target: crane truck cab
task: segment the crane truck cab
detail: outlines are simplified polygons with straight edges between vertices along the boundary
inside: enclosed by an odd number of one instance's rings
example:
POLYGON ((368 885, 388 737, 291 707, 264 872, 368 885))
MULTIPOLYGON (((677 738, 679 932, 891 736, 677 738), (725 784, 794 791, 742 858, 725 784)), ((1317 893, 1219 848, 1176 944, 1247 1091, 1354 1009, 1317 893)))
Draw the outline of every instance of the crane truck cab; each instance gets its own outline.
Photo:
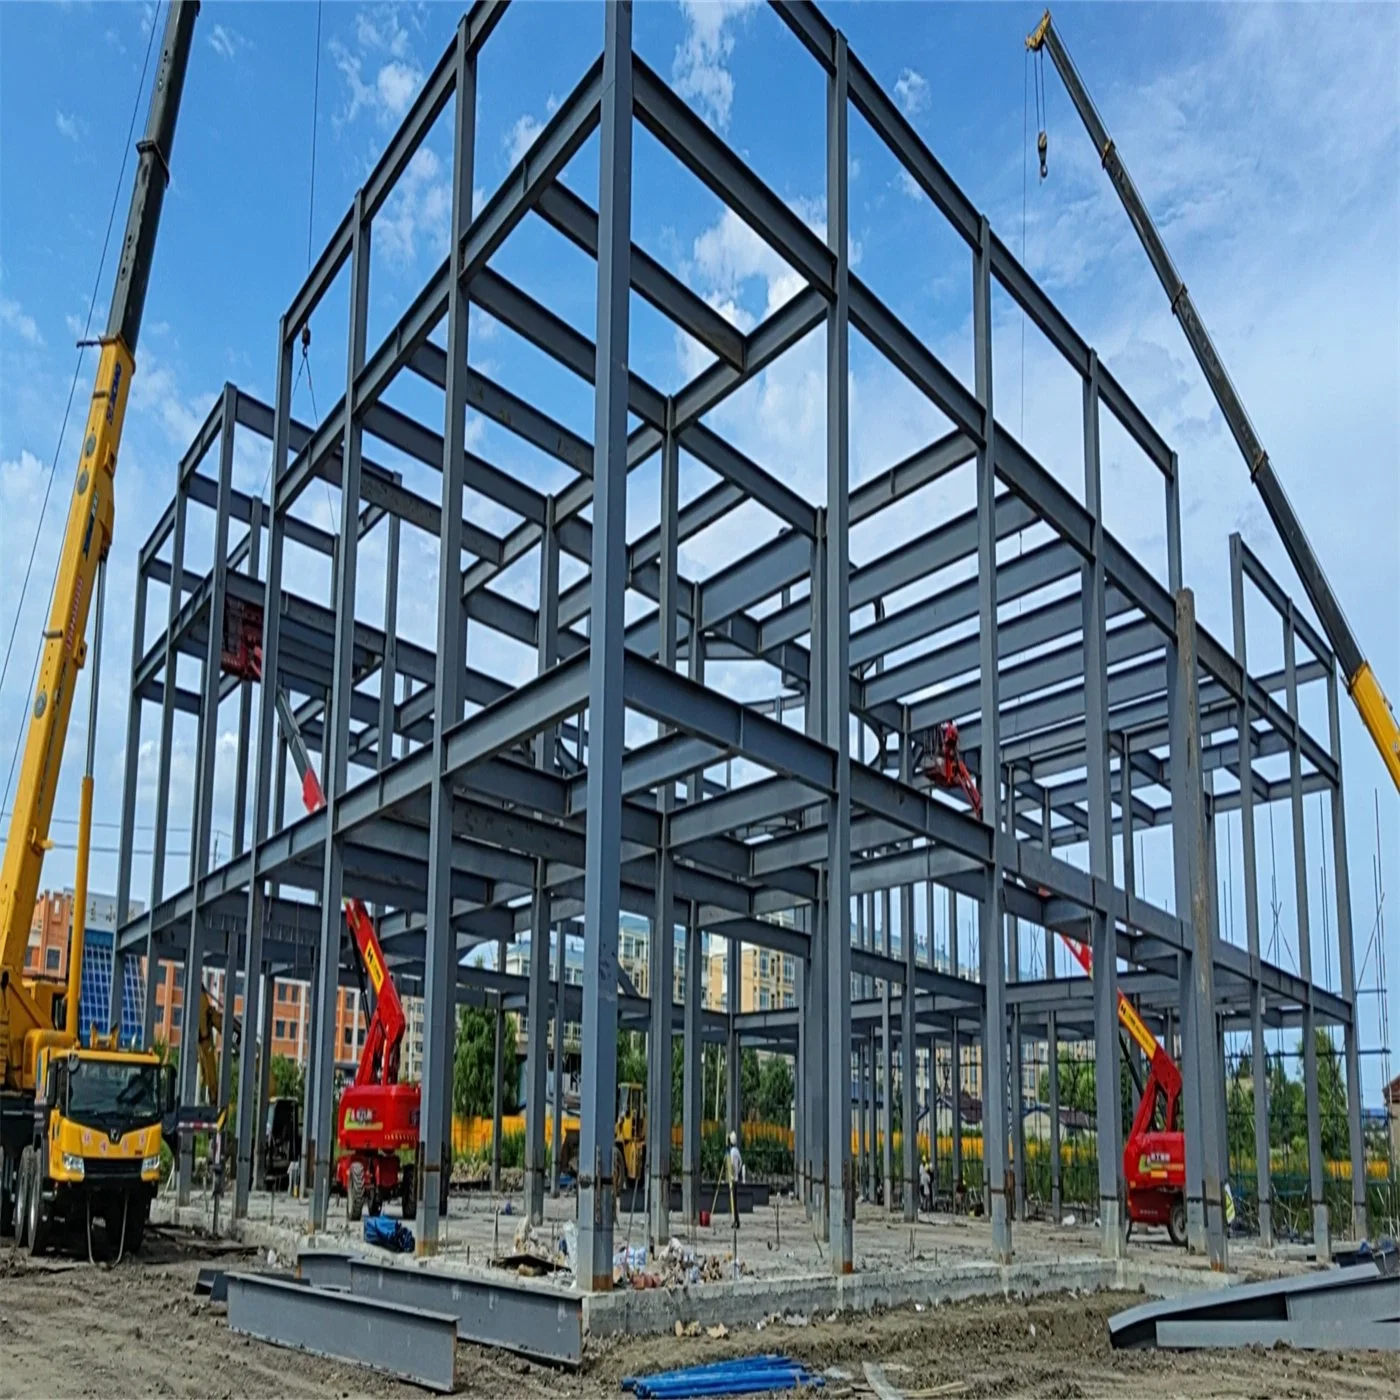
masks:
POLYGON ((39 1047, 34 1060, 34 1089, 27 1133, 18 1114, 6 1115, 5 1159, 17 1167, 6 1173, 7 1215, 12 1218, 17 1243, 35 1255, 42 1253, 60 1230, 88 1232, 98 1219, 112 1254, 140 1249, 151 1205, 160 1181, 162 1121, 174 1106, 174 1073, 155 1053, 116 1049, 115 1044, 92 1046, 46 1044, 39 1047))

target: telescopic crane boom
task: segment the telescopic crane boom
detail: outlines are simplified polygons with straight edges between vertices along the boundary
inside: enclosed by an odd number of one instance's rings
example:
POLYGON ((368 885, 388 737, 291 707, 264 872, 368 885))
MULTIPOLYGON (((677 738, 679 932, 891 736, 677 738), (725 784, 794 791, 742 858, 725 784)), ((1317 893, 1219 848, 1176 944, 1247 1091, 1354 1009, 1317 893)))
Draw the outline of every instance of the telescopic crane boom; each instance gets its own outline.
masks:
MULTIPOLYGON (((1342 668, 1347 688, 1396 786, 1400 791, 1400 727, 1371 667, 1366 660, 1255 429, 1155 225, 1093 103, 1047 11, 1025 42, 1032 52, 1048 52, 1118 194, 1247 465, 1252 478, 1342 668)), ((1040 133, 1043 175, 1045 137, 1040 133)))
MULTIPOLYGON (((101 572, 112 540, 114 476, 176 125, 198 8, 197 0, 171 0, 145 134, 138 146, 139 159, 107 327, 103 339, 43 645, 37 688, 31 706, 20 774, 0 875, 0 1084, 24 1090, 33 1087, 34 1041, 26 1056, 25 1037, 54 1030, 52 1004, 22 983, 25 953, 44 859, 78 675, 87 658, 87 620, 94 593, 101 597, 101 572)), ((70 959, 81 965, 88 837, 91 824, 91 756, 81 798, 78 885, 70 959)))

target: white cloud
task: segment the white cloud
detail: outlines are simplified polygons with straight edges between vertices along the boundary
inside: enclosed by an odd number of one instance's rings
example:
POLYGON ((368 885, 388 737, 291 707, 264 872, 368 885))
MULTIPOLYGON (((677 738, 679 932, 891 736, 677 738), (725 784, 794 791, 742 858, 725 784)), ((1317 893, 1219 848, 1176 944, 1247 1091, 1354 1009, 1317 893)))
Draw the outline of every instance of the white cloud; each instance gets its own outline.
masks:
POLYGON ((417 68, 395 59, 381 67, 376 77, 376 90, 386 112, 393 117, 401 117, 408 108, 422 81, 422 74, 417 68))
POLYGON ((543 130, 543 124, 530 113, 525 113, 520 116, 507 132, 504 139, 504 145, 509 165, 513 167, 521 160, 543 130))
POLYGON ((381 125, 390 126, 404 115, 422 83, 423 73, 413 53, 410 30, 400 21, 398 6, 384 6, 360 11, 355 18, 353 48, 336 36, 329 41, 328 50, 346 82, 347 98, 345 109, 334 119, 337 126, 351 124, 364 110, 373 114, 381 125))
POLYGON ((897 174, 895 184, 903 195, 913 200, 920 200, 924 198, 924 192, 917 180, 905 169, 901 168, 897 174))
POLYGON ((381 51, 395 58, 404 59, 409 53, 409 32, 399 21, 399 12, 397 6, 387 5, 376 8, 375 12, 363 10, 357 14, 355 24, 356 41, 361 49, 367 51, 381 51))
POLYGON ((249 46, 249 40, 231 27, 216 23, 208 33, 207 42, 220 56, 227 60, 233 60, 238 52, 249 46))
POLYGON ((19 303, 11 299, 0 296, 0 324, 15 332, 20 338, 35 346, 43 345, 43 339, 33 318, 24 312, 19 303))
POLYGON ((899 105, 907 116, 912 117, 926 109, 929 102, 929 86, 926 79, 918 72, 906 66, 901 72, 894 86, 894 95, 899 105))
POLYGON ((376 246, 392 266, 403 269, 415 266, 421 245, 426 246, 432 257, 440 258, 445 254, 450 235, 451 195, 450 173, 433 150, 425 145, 415 154, 375 223, 376 246))
POLYGON ((685 35, 675 51, 672 70, 672 84, 681 97, 691 102, 710 125, 721 131, 728 128, 734 96, 733 78, 727 66, 734 44, 732 20, 746 16, 757 0, 680 0, 686 27, 685 35))
POLYGON ((86 130, 85 125, 75 116, 59 110, 55 114, 55 123, 58 131, 64 138, 76 143, 80 141, 86 130))

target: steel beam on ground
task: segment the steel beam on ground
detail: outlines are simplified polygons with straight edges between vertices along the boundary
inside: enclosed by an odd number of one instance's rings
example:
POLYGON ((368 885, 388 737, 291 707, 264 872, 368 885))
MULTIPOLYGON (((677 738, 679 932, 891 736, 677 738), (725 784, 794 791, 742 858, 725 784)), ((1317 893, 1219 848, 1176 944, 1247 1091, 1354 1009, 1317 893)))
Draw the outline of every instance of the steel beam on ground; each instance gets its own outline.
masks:
POLYGON ((583 1300, 578 1293, 541 1283, 524 1284, 420 1268, 410 1269, 353 1257, 349 1261, 349 1285, 352 1295, 453 1317, 458 1339, 476 1345, 501 1348, 546 1363, 574 1368, 581 1366, 583 1345, 583 1300))
POLYGON ((444 1393, 453 1391, 458 1325, 454 1315, 314 1287, 294 1281, 256 1274, 232 1273, 227 1275, 228 1330, 278 1345, 361 1366, 444 1393))

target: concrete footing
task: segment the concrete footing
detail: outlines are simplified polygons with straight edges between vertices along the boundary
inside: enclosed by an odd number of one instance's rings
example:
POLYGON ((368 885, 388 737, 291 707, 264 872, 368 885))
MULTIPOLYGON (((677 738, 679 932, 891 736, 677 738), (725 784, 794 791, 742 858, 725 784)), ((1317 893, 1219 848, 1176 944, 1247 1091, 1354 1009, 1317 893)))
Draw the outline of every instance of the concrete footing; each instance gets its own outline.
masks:
POLYGON ((1167 1298, 1202 1288, 1218 1287, 1223 1276, 1195 1269, 1146 1266, 1120 1260, 1086 1259, 999 1265, 963 1263, 935 1270, 924 1268, 789 1279, 745 1279, 673 1289, 625 1290, 584 1296, 584 1329, 589 1336, 665 1334, 685 1325, 748 1327, 766 1316, 799 1314, 815 1322, 835 1313, 924 1305, 931 1307, 986 1296, 1026 1297, 1074 1290, 1144 1292, 1167 1298))

